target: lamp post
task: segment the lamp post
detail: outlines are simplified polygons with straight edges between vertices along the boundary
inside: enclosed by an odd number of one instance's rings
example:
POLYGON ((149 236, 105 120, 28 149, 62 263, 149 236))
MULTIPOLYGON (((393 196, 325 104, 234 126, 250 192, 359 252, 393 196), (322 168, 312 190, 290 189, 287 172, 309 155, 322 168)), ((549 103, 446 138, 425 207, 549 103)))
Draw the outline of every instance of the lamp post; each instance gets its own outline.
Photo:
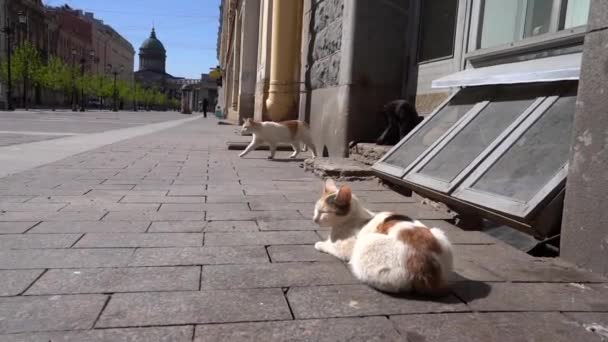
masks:
MULTIPOLYGON (((23 87, 22 100, 24 109, 28 111, 27 96, 27 88, 29 68, 29 62, 26 57, 25 62, 25 66, 23 72, 23 87)), ((23 37, 24 37, 22 43, 27 40, 27 29, 28 20, 26 15, 24 11, 18 11, 18 20, 19 24, 23 29, 26 33, 23 37)))
MULTIPOLYGON (((86 102, 87 100, 85 95, 84 82, 85 67, 86 63, 86 58, 83 56, 80 61, 81 67, 81 78, 82 76, 81 92, 80 111, 83 112, 86 110, 86 102)), ((95 58, 95 54, 94 50, 90 50, 89 53, 89 57, 90 57, 92 62, 93 62, 95 58)))
POLYGON ((6 35, 6 42, 7 64, 7 78, 6 101, 6 110, 11 111, 14 109, 12 103, 12 86, 11 63, 11 57, 12 53, 11 48, 12 43, 11 41, 11 37, 14 33, 10 26, 8 21, 7 10, 5 7, 5 27, 0 30, 0 31, 6 35))
POLYGON ((114 76, 113 91, 113 110, 114 112, 118 112, 118 101, 117 82, 117 78, 118 74, 121 74, 124 70, 124 66, 122 65, 118 68, 113 67, 111 63, 106 66, 106 72, 113 75, 114 76))
POLYGON ((71 72, 72 86, 71 97, 72 111, 77 111, 76 96, 75 71, 74 73, 75 67, 75 62, 77 54, 77 50, 72 48, 71 52, 72 56, 72 65, 71 72))

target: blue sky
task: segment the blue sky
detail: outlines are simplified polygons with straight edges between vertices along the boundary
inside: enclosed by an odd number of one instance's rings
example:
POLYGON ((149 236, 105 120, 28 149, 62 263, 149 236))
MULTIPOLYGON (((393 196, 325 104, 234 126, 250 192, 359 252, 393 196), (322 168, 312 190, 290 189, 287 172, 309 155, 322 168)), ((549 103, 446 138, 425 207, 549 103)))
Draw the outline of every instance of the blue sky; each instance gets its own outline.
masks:
MULTIPOLYGON (((208 72, 210 67, 217 65, 216 52, 216 45, 220 0, 42 0, 45 4, 56 6, 62 5, 67 3, 70 7, 94 12, 95 16, 111 26, 131 42, 137 52, 143 41, 149 36, 152 25, 156 27, 157 36, 163 43, 167 51, 167 72, 175 76, 191 78, 200 78, 200 74, 208 72)), ((138 58, 136 54, 135 61, 137 70, 138 58)))

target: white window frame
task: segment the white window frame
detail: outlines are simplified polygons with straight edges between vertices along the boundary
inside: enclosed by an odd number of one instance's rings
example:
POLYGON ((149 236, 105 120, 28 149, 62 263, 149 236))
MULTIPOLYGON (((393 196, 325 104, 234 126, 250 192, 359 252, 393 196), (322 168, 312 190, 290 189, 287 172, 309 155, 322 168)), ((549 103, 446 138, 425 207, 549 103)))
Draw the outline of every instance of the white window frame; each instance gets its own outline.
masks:
POLYGON ((457 127, 459 126, 462 121, 467 119, 471 115, 480 111, 485 107, 487 101, 483 102, 475 102, 470 110, 466 113, 440 137, 432 144, 411 162, 408 166, 404 167, 397 166, 386 162, 387 159, 391 156, 405 144, 409 142, 418 132, 430 122, 430 120, 443 110, 460 91, 458 91, 450 96, 429 115, 419 124, 404 138, 392 148, 377 162, 373 165, 372 169, 395 177, 402 178, 415 166, 447 136, 457 127))
POLYGON ((482 191, 473 188, 473 186, 518 140, 533 125, 556 103, 560 96, 550 96, 545 99, 496 149, 473 171, 451 195, 453 197, 473 204, 516 217, 525 221, 529 220, 538 206, 549 197, 551 193, 558 192, 565 184, 568 168, 568 160, 563 164, 552 178, 528 201, 522 201, 492 193, 482 191))
POLYGON ((570 41, 569 36, 581 36, 578 40, 582 41, 587 25, 582 25, 569 28, 564 28, 567 0, 555 0, 551 15, 551 21, 549 31, 546 33, 524 38, 523 34, 525 27, 525 16, 521 27, 519 30, 520 39, 500 45, 485 48, 481 48, 481 39, 483 27, 483 4, 485 0, 472 0, 471 15, 469 35, 465 58, 474 58, 488 54, 494 54, 500 51, 505 51, 514 49, 518 51, 529 45, 531 49, 538 48, 539 43, 546 42, 553 44, 559 40, 563 40, 566 45, 570 41))
POLYGON ((457 127, 453 130, 438 144, 434 150, 426 155, 409 173, 405 178, 406 181, 418 184, 440 192, 448 194, 454 190, 465 178, 469 176, 474 169, 493 151, 503 142, 508 135, 512 132, 545 101, 546 97, 537 97, 526 109, 479 154, 460 172, 456 176, 453 180, 449 182, 426 175, 420 171, 438 154, 466 127, 493 101, 485 101, 483 107, 480 111, 473 113, 457 127))

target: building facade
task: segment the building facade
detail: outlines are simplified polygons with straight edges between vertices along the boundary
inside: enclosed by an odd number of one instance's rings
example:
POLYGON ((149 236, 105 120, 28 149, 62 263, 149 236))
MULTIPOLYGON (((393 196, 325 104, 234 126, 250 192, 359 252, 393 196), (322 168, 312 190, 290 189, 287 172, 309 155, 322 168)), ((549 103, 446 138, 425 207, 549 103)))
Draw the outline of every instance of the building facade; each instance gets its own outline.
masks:
POLYGON ((411 0, 407 1, 319 0, 222 0, 218 52, 222 74, 221 106, 228 119, 238 123, 251 116, 263 121, 299 118, 309 123, 320 154, 331 157, 347 157, 350 141, 373 141, 384 124, 377 113, 391 99, 408 99, 427 119, 375 164, 376 173, 388 181, 446 204, 464 218, 481 217, 522 230, 558 249, 563 258, 604 274, 608 273, 608 214, 601 207, 600 193, 606 191, 606 148, 605 91, 608 2, 601 0, 411 0))

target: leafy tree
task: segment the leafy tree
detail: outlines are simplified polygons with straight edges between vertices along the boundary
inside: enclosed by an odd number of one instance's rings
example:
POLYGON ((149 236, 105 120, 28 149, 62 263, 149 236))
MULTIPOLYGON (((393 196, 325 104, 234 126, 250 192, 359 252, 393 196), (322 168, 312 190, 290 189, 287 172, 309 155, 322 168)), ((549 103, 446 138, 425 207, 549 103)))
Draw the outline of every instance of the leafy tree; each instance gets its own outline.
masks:
MULTIPOLYGON (((41 81, 40 74, 40 70, 42 63, 39 52, 33 44, 29 41, 25 41, 13 51, 11 57, 11 82, 17 86, 21 86, 25 91, 29 85, 39 85, 41 81)), ((8 79, 8 60, 3 60, 1 68, 2 72, 1 74, 3 79, 8 79)), ((23 100, 26 101, 26 96, 24 92, 23 100)), ((25 102, 24 105, 28 105, 25 102)))

